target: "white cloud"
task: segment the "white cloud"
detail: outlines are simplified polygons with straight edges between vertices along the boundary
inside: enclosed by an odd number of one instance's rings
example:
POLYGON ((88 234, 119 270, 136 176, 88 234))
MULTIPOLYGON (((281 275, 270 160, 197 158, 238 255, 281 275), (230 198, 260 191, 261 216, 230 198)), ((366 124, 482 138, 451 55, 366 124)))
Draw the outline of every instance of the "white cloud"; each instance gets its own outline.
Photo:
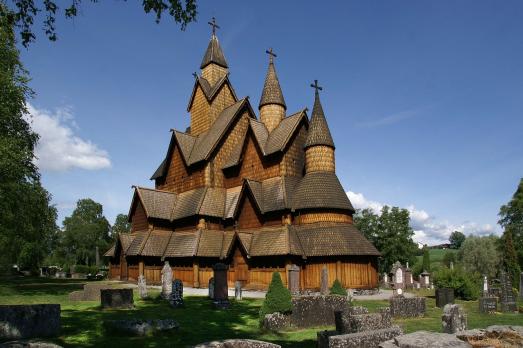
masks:
POLYGON ((28 106, 29 114, 26 119, 31 125, 32 129, 40 136, 35 152, 37 158, 36 163, 41 170, 54 171, 65 171, 74 168, 79 168, 89 170, 96 170, 111 167, 111 162, 107 152, 88 140, 84 140, 74 133, 79 129, 69 108, 61 108, 57 109, 53 112, 36 108, 29 104, 28 106))
MULTIPOLYGON (((468 221, 458 224, 452 223, 446 220, 440 220, 436 219, 424 210, 419 210, 414 205, 410 205, 404 208, 410 212, 410 224, 414 231, 414 235, 413 239, 418 243, 431 245, 444 243, 448 242, 448 238, 453 231, 460 231, 467 235, 473 234, 476 235, 488 235, 497 232, 496 228, 489 224, 482 225, 468 221)), ((369 200, 362 194, 349 191, 347 194, 355 209, 362 209, 369 208, 376 213, 380 213, 382 207, 387 204, 375 201, 369 200)))

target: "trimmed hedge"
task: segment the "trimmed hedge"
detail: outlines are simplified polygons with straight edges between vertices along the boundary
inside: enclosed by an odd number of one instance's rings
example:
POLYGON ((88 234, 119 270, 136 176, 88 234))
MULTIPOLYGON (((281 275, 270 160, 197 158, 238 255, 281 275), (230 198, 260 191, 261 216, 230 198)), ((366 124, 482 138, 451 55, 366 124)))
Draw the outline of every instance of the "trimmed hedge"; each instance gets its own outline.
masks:
POLYGON ((292 309, 291 294, 289 290, 284 286, 279 273, 275 271, 272 276, 272 279, 267 292, 263 303, 259 313, 260 323, 262 323, 265 315, 277 312, 284 313, 289 313, 292 309))
POLYGON ((454 289, 455 295, 458 298, 465 300, 476 300, 479 296, 481 285, 481 277, 477 274, 465 272, 461 267, 456 267, 452 270, 447 268, 443 268, 434 273, 434 283, 437 288, 450 288, 454 289))
POLYGON ((335 279, 335 280, 332 287, 331 286, 330 293, 332 295, 336 295, 347 296, 348 294, 346 289, 342 287, 342 286, 338 279, 335 279))

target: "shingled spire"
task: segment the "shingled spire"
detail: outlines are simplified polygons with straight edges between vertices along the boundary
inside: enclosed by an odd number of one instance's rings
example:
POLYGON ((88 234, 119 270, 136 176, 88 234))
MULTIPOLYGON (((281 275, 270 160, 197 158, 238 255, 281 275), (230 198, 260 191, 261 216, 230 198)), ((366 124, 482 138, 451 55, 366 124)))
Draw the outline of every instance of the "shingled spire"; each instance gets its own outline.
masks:
POLYGON ((319 90, 323 90, 318 84, 316 79, 313 85, 311 83, 311 87, 315 88, 315 100, 307 137, 304 147, 306 152, 306 172, 319 171, 335 171, 334 149, 335 149, 334 143, 325 117, 319 96, 319 90))
POLYGON ((218 80, 225 75, 228 71, 228 65, 216 35, 216 29, 220 27, 216 23, 214 16, 211 21, 207 23, 212 26, 212 35, 206 51, 202 60, 200 67, 202 70, 202 76, 207 79, 210 83, 212 85, 218 80))
POLYGON ((271 48, 265 52, 269 55, 269 65, 259 105, 260 114, 260 118, 270 132, 271 131, 278 126, 281 121, 285 116, 286 105, 284 99, 274 65, 273 59, 276 55, 271 48))

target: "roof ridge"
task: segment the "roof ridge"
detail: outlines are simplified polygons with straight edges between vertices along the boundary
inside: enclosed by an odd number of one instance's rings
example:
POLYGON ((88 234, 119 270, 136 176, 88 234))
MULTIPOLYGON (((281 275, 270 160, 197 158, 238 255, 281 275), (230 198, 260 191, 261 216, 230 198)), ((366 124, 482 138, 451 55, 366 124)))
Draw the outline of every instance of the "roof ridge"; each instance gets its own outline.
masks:
POLYGON ((203 228, 198 228, 196 232, 197 234, 195 249, 194 248, 193 255, 191 256, 196 256, 198 252, 200 242, 203 228))
POLYGON ((147 234, 142 242, 140 246, 140 248, 136 255, 141 255, 142 252, 151 234, 151 228, 149 228, 147 232, 147 234))
POLYGON ((170 231, 170 234, 169 239, 168 239, 162 254, 161 260, 163 261, 165 258, 165 253, 166 253, 169 246, 171 240, 174 234, 174 231, 170 231))
POLYGON ((141 188, 137 187, 135 187, 136 192, 143 208, 145 211, 145 212, 147 219, 150 215, 147 208, 146 204, 145 204, 141 194, 140 191, 141 188))

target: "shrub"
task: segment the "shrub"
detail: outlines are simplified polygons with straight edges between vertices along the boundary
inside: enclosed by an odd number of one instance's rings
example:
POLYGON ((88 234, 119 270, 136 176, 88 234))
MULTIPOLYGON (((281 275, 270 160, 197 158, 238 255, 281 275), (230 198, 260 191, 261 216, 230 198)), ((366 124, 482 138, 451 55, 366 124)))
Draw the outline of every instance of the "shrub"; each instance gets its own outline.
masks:
POLYGON ((87 272, 93 275, 96 275, 98 273, 99 267, 95 265, 93 265, 89 267, 89 272, 87 272))
POLYGON ((280 274, 277 272, 273 272, 272 279, 267 292, 265 298, 259 313, 260 319, 260 323, 262 323, 265 315, 277 312, 284 313, 290 312, 292 308, 291 295, 290 291, 283 285, 280 274))
POLYGON ((445 266, 450 267, 451 261, 454 265, 455 266, 456 264, 456 253, 453 251, 448 250, 444 255, 442 261, 445 266))
POLYGON ((476 300, 479 296, 479 290, 481 287, 481 276, 476 273, 468 273, 459 267, 455 267, 453 270, 445 268, 441 268, 436 272, 434 272, 434 283, 437 288, 453 288, 456 297, 465 300, 476 300))
POLYGON ((75 273, 82 273, 86 274, 89 273, 89 266, 85 265, 75 265, 73 268, 75 273))
POLYGON ((333 284, 333 285, 330 290, 330 294, 332 295, 336 295, 347 296, 348 294, 345 288, 344 289, 338 279, 336 279, 333 284))

